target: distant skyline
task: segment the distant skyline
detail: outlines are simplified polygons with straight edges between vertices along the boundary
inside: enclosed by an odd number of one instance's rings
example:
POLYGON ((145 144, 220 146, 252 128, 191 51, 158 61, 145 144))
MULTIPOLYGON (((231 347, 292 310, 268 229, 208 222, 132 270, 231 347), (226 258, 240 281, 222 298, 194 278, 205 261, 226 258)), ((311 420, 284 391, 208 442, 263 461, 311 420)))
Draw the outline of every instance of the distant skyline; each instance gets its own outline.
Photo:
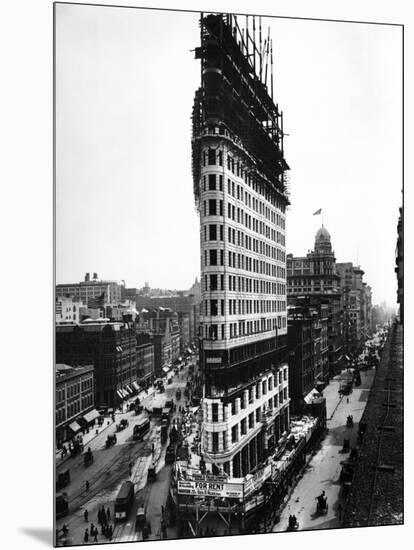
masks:
MULTIPOLYGON (((152 288, 187 289, 200 277, 199 222, 194 203, 191 167, 191 111, 194 94, 200 83, 200 66, 192 51, 199 43, 199 14, 71 5, 56 5, 56 139, 56 283, 83 281, 85 272, 97 272, 101 279, 123 279, 129 287, 142 287, 147 280, 152 288)), ((270 25, 275 53, 275 100, 284 112, 286 160, 290 166, 291 204, 287 217, 287 253, 304 256, 314 245, 314 237, 322 218, 311 214, 322 207, 324 224, 330 233, 337 262, 353 262, 365 270, 364 281, 372 287, 374 304, 385 301, 392 306, 396 303, 395 252, 401 191, 401 28, 389 26, 262 18, 264 33, 270 25)))

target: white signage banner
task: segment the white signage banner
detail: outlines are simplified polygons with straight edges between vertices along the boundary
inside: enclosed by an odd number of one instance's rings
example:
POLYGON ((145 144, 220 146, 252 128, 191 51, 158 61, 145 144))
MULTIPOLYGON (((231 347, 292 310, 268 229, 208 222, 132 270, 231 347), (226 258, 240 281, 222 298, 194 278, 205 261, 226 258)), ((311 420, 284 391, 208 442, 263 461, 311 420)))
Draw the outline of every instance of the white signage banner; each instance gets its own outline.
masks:
POLYGON ((243 498, 243 484, 201 481, 178 480, 178 494, 185 495, 204 496, 230 498, 236 498, 240 499, 243 498))

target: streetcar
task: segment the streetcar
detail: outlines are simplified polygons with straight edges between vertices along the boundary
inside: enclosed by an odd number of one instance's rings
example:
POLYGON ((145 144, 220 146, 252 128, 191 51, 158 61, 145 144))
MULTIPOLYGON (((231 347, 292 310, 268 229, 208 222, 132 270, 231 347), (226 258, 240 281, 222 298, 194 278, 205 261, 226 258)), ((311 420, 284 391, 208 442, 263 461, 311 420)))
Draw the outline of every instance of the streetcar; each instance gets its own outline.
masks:
POLYGON ((130 481, 125 481, 122 485, 116 499, 115 504, 114 510, 115 514, 115 521, 121 521, 127 519, 133 505, 135 496, 134 489, 134 484, 130 481))
POLYGON ((171 409, 168 407, 166 407, 162 409, 162 414, 161 416, 162 420, 166 420, 169 423, 171 415, 171 409))
POLYGON ((150 425, 150 420, 147 418, 145 418, 141 420, 134 426, 133 433, 133 439, 136 440, 141 440, 145 434, 149 431, 150 425))

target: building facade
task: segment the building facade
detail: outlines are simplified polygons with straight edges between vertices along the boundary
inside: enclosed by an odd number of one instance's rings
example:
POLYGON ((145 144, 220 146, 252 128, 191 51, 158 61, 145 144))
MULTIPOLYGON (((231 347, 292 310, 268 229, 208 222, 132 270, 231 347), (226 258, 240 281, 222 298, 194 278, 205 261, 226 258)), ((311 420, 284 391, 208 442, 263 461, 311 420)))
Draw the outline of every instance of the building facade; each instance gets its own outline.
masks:
POLYGON ((93 365, 87 365, 80 367, 74 367, 67 365, 58 363, 56 366, 56 417, 55 421, 56 433, 56 441, 58 445, 62 442, 71 438, 81 428, 75 420, 83 416, 94 408, 94 369, 93 365))
POLYGON ((93 321, 76 325, 57 325, 56 330, 56 361, 68 364, 73 366, 90 364, 94 364, 95 388, 95 402, 98 407, 113 407, 119 405, 124 398, 128 397, 134 393, 133 389, 137 382, 136 332, 132 323, 111 322, 103 321, 93 321))
POLYGON ((324 374, 327 370, 329 364, 328 355, 328 328, 329 306, 317 304, 311 307, 309 298, 302 300, 297 300, 297 305, 288 307, 288 338, 289 360, 289 392, 292 403, 292 412, 303 413, 305 405, 310 403, 315 394, 315 390, 321 390, 324 386, 324 374))
POLYGON ((364 272, 359 266, 355 266, 350 262, 336 263, 336 269, 337 273, 340 278, 340 285, 342 292, 342 305, 344 313, 344 349, 347 356, 359 354, 365 341, 372 334, 372 298, 371 287, 363 281, 364 272))
POLYGON ((140 386, 146 388, 155 380, 155 362, 154 345, 149 334, 136 334, 137 345, 136 349, 137 359, 137 381, 140 386))
POLYGON ((166 296, 137 295, 135 299, 137 309, 142 311, 142 307, 151 310, 155 310, 159 308, 163 308, 170 309, 180 315, 189 315, 189 342, 197 341, 198 335, 200 316, 200 304, 201 300, 200 293, 196 290, 199 285, 197 280, 188 293, 182 292, 176 293, 172 295, 166 296))
POLYGON ((155 376, 160 377, 166 374, 171 367, 173 363, 179 359, 181 351, 180 346, 180 327, 177 313, 168 308, 159 307, 153 310, 149 310, 143 309, 140 313, 137 328, 138 333, 150 334, 154 349, 155 376))
POLYGON ((85 308, 83 303, 75 300, 71 297, 56 297, 55 302, 55 315, 56 323, 61 323, 66 322, 73 323, 77 323, 81 320, 82 312, 85 308))
POLYGON ((254 75, 249 58, 235 39, 231 27, 231 15, 209 15, 201 18, 201 47, 196 48, 196 58, 201 59, 201 88, 196 92, 193 111, 193 176, 195 200, 200 216, 201 269, 200 358, 205 380, 204 416, 202 450, 207 466, 215 473, 222 471, 233 477, 247 476, 274 449, 281 435, 288 430, 289 416, 287 345, 285 220, 288 197, 285 174, 288 168, 283 151, 283 118, 264 84, 254 75))
POLYGON ((325 383, 327 383, 330 377, 340 372, 343 359, 343 318, 342 291, 340 287, 340 278, 336 272, 336 262, 334 252, 332 248, 330 234, 323 225, 316 234, 314 249, 304 257, 295 257, 291 254, 287 254, 287 278, 288 300, 289 305, 296 305, 298 299, 305 297, 312 297, 312 305, 324 305, 328 307, 328 356, 329 370, 323 373, 325 383))
POLYGON ((71 296, 81 301, 89 307, 95 308, 101 304, 102 308, 105 304, 118 304, 122 302, 123 298, 123 290, 125 286, 124 281, 111 281, 99 280, 96 273, 93 274, 93 278, 91 278, 89 273, 86 273, 84 281, 78 283, 64 284, 60 284, 56 285, 56 297, 66 297, 71 296))

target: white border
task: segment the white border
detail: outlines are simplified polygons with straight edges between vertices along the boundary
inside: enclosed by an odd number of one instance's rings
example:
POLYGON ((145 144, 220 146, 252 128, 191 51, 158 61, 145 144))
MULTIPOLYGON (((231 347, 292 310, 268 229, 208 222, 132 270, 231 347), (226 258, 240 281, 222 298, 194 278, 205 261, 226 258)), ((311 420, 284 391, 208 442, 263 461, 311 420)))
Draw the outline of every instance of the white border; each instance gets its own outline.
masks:
MULTIPOLYGON (((52 2, 48 0, 21 0, 17 2, 2 3, 0 36, 2 57, 1 70, 2 199, 1 203, 2 267, 2 375, 2 419, 1 470, 2 548, 40 548, 52 544, 52 322, 52 105, 52 2)), ((406 138, 406 240, 411 231, 407 206, 410 202, 413 177, 410 156, 412 108, 412 49, 410 0, 363 0, 334 1, 330 0, 310 0, 271 1, 221 0, 125 1, 123 5, 258 13, 302 17, 391 22, 405 24, 406 138)), ((254 544, 268 548, 285 545, 296 547, 331 544, 335 549, 366 546, 380 548, 407 547, 412 506, 408 489, 412 476, 409 471, 413 446, 406 440, 406 526, 319 532, 290 535, 267 535, 167 542, 169 549, 217 546, 235 548, 254 544)), ((406 287, 406 335, 410 333, 410 288, 406 287)), ((411 381, 409 356, 406 351, 406 393, 411 381)), ((149 543, 147 548, 157 548, 165 543, 149 543)), ((130 544, 121 548, 137 548, 130 544)), ((406 262, 409 251, 406 244, 406 262)), ((410 420, 406 416, 406 429, 410 420)))

